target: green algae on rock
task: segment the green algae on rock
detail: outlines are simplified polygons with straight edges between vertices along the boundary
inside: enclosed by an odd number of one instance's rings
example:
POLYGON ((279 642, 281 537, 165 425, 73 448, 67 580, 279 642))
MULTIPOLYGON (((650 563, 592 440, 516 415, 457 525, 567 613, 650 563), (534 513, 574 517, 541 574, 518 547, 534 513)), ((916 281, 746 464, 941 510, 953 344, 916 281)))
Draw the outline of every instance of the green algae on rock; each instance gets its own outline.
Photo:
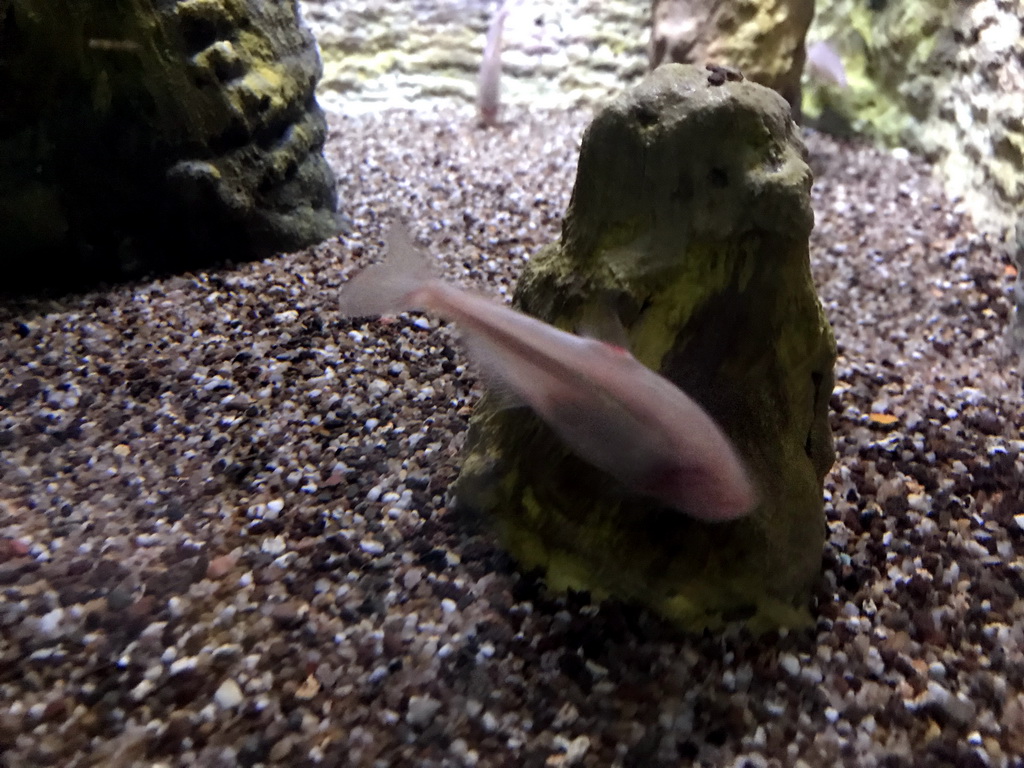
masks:
POLYGON ((584 136, 573 194, 559 243, 547 246, 531 261, 516 290, 516 307, 565 329, 593 328, 593 316, 617 314, 636 358, 667 376, 704 406, 733 440, 760 488, 763 501, 752 516, 732 523, 705 524, 631 494, 574 455, 532 414, 483 399, 472 420, 463 469, 455 488, 457 506, 481 512, 495 522, 505 546, 526 568, 540 567, 554 588, 570 587, 640 602, 694 631, 742 618, 754 629, 805 624, 810 593, 819 573, 824 535, 822 481, 834 458, 827 415, 836 345, 809 276, 808 239, 813 222, 809 199, 811 176, 786 102, 773 91, 746 81, 720 83, 703 70, 675 64, 662 66, 599 113, 584 136))
POLYGON ((97 0, 69 5, 48 0, 13 0, 0 4, 0 89, 6 105, 0 120, 0 231, 5 247, 2 263, 6 289, 17 280, 30 290, 47 286, 62 275, 68 285, 233 259, 259 258, 315 243, 337 232, 335 180, 321 153, 327 126, 313 93, 321 71, 315 41, 299 20, 296 2, 265 3, 248 0, 186 0, 156 4, 134 0, 97 0))
POLYGON ((1019 4, 985 0, 957 3, 946 0, 917 0, 863 3, 858 0, 831 0, 818 4, 809 39, 829 40, 841 54, 850 85, 840 93, 831 88, 811 87, 804 90, 803 111, 818 127, 836 134, 857 133, 886 145, 904 147, 927 158, 942 177, 950 197, 963 197, 974 220, 1008 248, 1013 249, 1013 231, 1024 205, 1024 41, 1019 4))

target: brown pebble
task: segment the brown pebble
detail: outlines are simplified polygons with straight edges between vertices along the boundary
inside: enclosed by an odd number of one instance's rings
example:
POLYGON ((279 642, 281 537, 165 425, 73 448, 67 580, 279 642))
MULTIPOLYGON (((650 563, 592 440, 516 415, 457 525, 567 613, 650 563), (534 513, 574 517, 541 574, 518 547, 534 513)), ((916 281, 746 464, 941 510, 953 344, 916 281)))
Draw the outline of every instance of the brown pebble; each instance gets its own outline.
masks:
POLYGON ((129 620, 146 619, 152 615, 156 602, 155 598, 147 594, 128 607, 124 614, 129 620))
POLYGON ((78 558, 70 562, 67 567, 67 576, 78 576, 84 574, 92 568, 92 562, 85 558, 78 558))
POLYGON ((69 709, 69 703, 67 699, 62 697, 47 703, 42 714, 41 719, 46 722, 64 718, 69 709))
POLYGON ((209 563, 206 570, 206 578, 215 580, 219 580, 228 574, 235 566, 237 562, 237 557, 232 554, 226 554, 214 558, 209 563))
POLYGON ((10 538, 12 539, 4 539, 0 540, 0 561, 10 558, 28 557, 30 549, 29 544, 19 539, 10 538))
POLYGON ((308 612, 308 606, 303 602, 296 600, 288 600, 272 606, 269 611, 270 617, 281 626, 289 628, 299 625, 308 612))
POLYGON ((288 757, 293 747, 293 742, 291 738, 286 736, 275 744, 271 749, 269 753, 269 757, 271 762, 276 764, 288 757))

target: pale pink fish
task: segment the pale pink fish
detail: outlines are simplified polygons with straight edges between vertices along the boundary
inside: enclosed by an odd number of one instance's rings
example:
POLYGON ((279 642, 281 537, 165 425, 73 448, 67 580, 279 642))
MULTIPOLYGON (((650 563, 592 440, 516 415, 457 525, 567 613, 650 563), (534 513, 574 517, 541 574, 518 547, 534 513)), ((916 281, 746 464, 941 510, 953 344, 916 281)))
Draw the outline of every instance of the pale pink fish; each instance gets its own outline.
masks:
POLYGON ((841 89, 849 87, 845 68, 838 53, 832 44, 824 41, 816 41, 808 46, 806 52, 806 68, 809 74, 835 85, 841 89))
POLYGON ((712 521, 730 520, 750 513, 759 501, 747 470, 727 436, 697 403, 668 380, 644 366, 625 349, 593 339, 578 336, 432 277, 424 256, 417 251, 405 227, 395 223, 388 234, 388 255, 384 262, 368 267, 343 288, 340 299, 340 313, 353 318, 412 310, 426 310, 458 324, 465 343, 487 382, 508 402, 528 404, 577 455, 621 481, 627 487, 701 519, 712 521))
POLYGON ((496 125, 500 102, 500 84, 502 64, 502 39, 504 24, 509 11, 518 0, 503 0, 489 24, 477 84, 478 88, 477 103, 480 124, 489 127, 496 125))

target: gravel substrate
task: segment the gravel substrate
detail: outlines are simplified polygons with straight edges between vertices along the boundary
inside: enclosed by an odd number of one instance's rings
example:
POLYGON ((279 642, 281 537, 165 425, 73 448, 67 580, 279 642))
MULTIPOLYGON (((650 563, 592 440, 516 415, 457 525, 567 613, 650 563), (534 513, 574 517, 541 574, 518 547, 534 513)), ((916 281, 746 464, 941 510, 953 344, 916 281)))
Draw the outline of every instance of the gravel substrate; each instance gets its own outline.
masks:
POLYGON ((570 193, 585 115, 519 114, 502 130, 483 132, 461 117, 394 114, 333 121, 329 152, 353 231, 334 243, 259 263, 112 288, 52 301, 8 301, 0 306, 0 746, 6 766, 677 766, 1024 766, 1024 414, 1020 377, 1001 347, 1012 272, 915 160, 809 136, 818 224, 811 243, 815 276, 840 344, 833 422, 839 458, 826 483, 829 534, 814 630, 753 638, 737 628, 721 636, 691 637, 631 606, 551 593, 533 576, 517 572, 481 522, 449 513, 445 496, 479 389, 450 328, 422 315, 354 327, 333 311, 338 286, 358 267, 377 257, 388 209, 399 209, 451 278, 507 296, 526 257, 556 235, 570 193))

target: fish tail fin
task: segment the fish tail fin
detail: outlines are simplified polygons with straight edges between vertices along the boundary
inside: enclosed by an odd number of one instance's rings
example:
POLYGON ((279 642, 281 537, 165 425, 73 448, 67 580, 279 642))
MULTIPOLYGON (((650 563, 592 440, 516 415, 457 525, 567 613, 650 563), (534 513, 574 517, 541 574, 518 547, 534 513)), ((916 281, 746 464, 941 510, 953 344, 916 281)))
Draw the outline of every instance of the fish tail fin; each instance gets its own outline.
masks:
POLYGON ((389 229, 386 240, 387 252, 385 259, 364 269, 342 287, 338 302, 340 314, 347 317, 362 317, 383 315, 420 308, 417 294, 424 284, 434 277, 426 258, 416 247, 407 226, 401 220, 395 220, 389 229))

